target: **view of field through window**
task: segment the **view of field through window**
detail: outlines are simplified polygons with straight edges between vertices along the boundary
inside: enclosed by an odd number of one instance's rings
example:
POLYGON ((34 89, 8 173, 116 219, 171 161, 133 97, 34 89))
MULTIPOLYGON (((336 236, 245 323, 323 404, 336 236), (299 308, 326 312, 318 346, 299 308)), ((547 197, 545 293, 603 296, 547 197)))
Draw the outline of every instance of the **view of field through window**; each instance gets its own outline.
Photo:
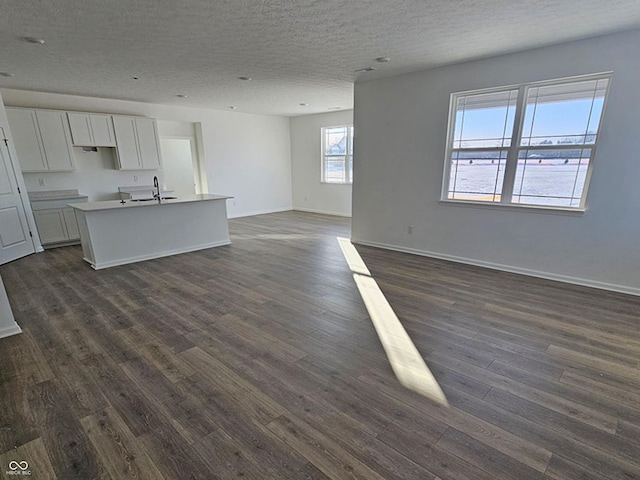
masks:
POLYGON ((450 166, 447 192, 449 199, 491 202, 501 202, 506 194, 508 203, 571 207, 581 207, 583 195, 604 104, 609 78, 597 79, 524 88, 521 125, 516 125, 517 120, 519 88, 461 96, 456 97, 453 131, 450 147, 450 166), (516 163, 515 172, 512 169, 513 189, 504 193, 505 170, 509 162, 516 163))

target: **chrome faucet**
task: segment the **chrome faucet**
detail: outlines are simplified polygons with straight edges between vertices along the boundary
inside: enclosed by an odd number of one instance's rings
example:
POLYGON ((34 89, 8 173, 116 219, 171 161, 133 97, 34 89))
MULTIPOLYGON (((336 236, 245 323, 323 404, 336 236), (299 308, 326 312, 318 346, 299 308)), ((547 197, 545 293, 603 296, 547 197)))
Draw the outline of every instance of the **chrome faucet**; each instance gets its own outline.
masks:
POLYGON ((158 201, 158 203, 161 203, 161 195, 160 191, 159 182, 157 176, 154 176, 153 180, 154 188, 156 189, 156 193, 154 195, 154 199, 155 197, 158 201))

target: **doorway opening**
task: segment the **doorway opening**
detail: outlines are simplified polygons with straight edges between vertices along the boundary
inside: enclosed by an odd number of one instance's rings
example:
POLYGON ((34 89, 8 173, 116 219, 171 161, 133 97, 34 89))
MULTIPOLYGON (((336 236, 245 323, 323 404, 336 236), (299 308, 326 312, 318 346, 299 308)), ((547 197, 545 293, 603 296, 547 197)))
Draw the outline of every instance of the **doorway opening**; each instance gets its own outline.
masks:
POLYGON ((160 138, 160 142, 162 153, 164 176, 165 182, 178 198, 187 195, 192 195, 196 193, 202 193, 201 184, 195 145, 195 141, 192 137, 182 138, 170 137, 172 138, 160 138))
POLYGON ((202 138, 202 125, 198 122, 191 122, 158 120, 158 125, 162 163, 162 175, 163 187, 174 192, 177 197, 188 195, 208 193, 206 173, 204 162, 204 148, 202 138))

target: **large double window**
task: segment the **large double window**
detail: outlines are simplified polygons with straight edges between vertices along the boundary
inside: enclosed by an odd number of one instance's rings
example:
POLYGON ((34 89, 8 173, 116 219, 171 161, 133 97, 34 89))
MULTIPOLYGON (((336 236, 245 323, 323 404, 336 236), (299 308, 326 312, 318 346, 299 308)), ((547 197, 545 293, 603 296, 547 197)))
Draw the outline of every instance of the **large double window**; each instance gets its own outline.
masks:
POLYGON ((328 183, 351 184, 353 180, 353 125, 345 125, 347 126, 324 127, 321 129, 322 147, 322 182, 328 183))
POLYGON ((453 94, 450 112, 449 134, 443 190, 443 199, 495 204, 528 205, 554 208, 583 209, 611 74, 600 74, 591 76, 473 92, 453 94))

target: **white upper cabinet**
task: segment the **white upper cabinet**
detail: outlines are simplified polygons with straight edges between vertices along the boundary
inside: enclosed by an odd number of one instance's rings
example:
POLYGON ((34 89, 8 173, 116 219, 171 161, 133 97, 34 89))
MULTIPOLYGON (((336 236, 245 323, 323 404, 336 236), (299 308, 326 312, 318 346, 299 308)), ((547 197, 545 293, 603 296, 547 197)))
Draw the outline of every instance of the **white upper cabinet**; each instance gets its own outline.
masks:
POLYGON ((67 118, 65 112, 58 111, 36 110, 36 117, 37 117, 49 171, 67 171, 74 170, 72 142, 67 118))
POLYGON ((133 117, 113 116, 113 122, 117 145, 116 150, 119 169, 124 170, 138 170, 142 169, 138 147, 135 128, 135 121, 133 117))
POLYGON ((74 146, 116 147, 114 128, 112 118, 110 115, 69 112, 67 114, 69 121, 74 146))
POLYGON ((36 116, 35 110, 23 109, 16 109, 7 107, 6 111, 13 139, 21 168, 23 172, 38 171, 44 171, 48 170, 41 138, 36 116))
POLYGON ((20 164, 23 172, 61 172, 74 170, 73 153, 73 146, 116 147, 117 161, 116 168, 122 170, 152 170, 159 169, 161 165, 161 158, 156 120, 152 118, 102 114, 8 107, 6 110, 20 164))
POLYGON ((61 111, 12 108, 6 108, 7 114, 19 161, 23 172, 70 171, 74 170, 72 143, 69 126, 66 113, 61 111))
POLYGON ((116 148, 118 163, 118 168, 122 170, 133 170, 158 169, 160 166, 160 153, 156 122, 155 119, 141 117, 113 116, 113 124, 115 132, 116 142, 116 148))
POLYGON ((160 168, 160 151, 156 120, 149 118, 136 118, 135 123, 141 160, 142 165, 144 169, 156 169, 160 168))

